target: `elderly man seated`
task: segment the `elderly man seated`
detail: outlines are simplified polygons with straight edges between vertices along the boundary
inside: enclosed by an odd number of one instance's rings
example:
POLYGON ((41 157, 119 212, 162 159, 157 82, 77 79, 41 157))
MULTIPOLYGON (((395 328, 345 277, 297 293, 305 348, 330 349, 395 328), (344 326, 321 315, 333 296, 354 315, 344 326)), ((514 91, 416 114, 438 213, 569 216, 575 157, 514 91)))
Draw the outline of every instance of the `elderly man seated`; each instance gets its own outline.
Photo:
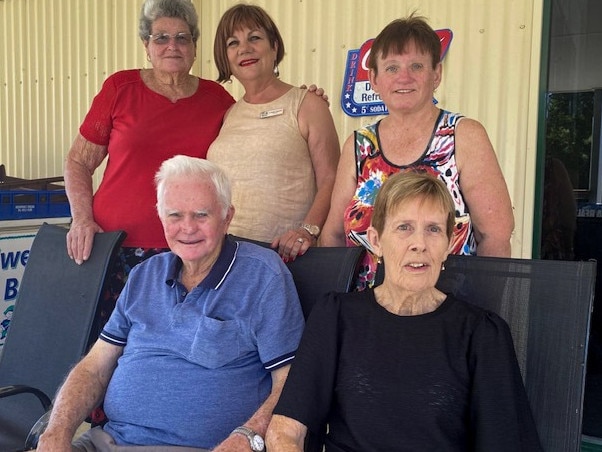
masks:
POLYGON ((303 330, 303 318, 292 275, 275 252, 249 243, 232 241, 225 235, 235 210, 230 203, 230 185, 221 170, 208 161, 190 157, 176 156, 164 162, 156 175, 157 207, 170 251, 153 257, 133 269, 112 315, 92 349, 70 373, 57 395, 48 426, 38 445, 38 451, 77 450, 121 451, 126 450, 163 451, 206 450, 225 451, 264 450, 263 438, 303 330), (103 400, 109 422, 103 427, 93 428, 71 444, 73 435, 88 413, 103 400))

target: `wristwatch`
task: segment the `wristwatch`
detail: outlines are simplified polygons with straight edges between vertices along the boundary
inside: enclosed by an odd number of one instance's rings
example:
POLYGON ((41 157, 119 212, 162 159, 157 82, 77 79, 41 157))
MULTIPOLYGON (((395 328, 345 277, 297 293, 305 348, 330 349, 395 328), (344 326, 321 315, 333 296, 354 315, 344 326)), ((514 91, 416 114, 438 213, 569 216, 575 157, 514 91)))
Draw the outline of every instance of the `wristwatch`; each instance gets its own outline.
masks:
POLYGON ((307 231, 310 235, 316 239, 319 237, 321 230, 319 226, 310 224, 302 224, 301 227, 307 231))
POLYGON ((250 447, 253 452, 265 452, 265 442, 262 436, 256 432, 249 428, 244 426, 240 426, 232 431, 233 435, 235 433, 244 435, 249 439, 250 447))

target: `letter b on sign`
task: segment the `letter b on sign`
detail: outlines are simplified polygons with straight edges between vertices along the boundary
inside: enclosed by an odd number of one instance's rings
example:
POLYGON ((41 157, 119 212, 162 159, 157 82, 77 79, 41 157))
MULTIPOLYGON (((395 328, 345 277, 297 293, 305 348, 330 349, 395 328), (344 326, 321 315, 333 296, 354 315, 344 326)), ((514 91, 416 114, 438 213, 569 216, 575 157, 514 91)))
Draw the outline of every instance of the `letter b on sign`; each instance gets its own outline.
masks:
POLYGON ((4 301, 8 301, 16 299, 18 290, 18 286, 19 282, 16 278, 9 278, 5 280, 7 281, 6 282, 4 294, 4 301))

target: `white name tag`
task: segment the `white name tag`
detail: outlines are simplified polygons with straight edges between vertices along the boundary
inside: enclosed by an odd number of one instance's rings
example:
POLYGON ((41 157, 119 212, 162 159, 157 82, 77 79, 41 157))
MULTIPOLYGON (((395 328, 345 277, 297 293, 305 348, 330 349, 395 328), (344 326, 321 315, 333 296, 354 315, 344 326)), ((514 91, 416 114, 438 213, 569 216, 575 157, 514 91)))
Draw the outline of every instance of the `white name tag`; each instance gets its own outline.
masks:
POLYGON ((264 111, 259 114, 260 119, 263 119, 275 116, 282 115, 285 109, 282 108, 278 109, 264 111))

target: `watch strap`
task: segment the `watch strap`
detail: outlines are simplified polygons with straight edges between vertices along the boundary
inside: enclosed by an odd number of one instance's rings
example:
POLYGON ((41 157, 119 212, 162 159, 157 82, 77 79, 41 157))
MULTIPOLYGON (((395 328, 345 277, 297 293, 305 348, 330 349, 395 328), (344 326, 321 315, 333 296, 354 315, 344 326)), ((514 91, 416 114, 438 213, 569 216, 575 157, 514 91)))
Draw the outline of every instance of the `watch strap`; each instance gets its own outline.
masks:
POLYGON ((254 438, 257 437, 261 438, 262 444, 264 441, 263 437, 258 433, 251 429, 245 426, 240 426, 236 428, 230 433, 235 434, 241 434, 247 437, 250 445, 253 452, 259 452, 265 450, 265 446, 261 449, 254 448, 254 438))
POLYGON ((319 227, 320 226, 308 224, 302 224, 301 227, 303 229, 311 235, 311 236, 317 240, 321 231, 319 227))

